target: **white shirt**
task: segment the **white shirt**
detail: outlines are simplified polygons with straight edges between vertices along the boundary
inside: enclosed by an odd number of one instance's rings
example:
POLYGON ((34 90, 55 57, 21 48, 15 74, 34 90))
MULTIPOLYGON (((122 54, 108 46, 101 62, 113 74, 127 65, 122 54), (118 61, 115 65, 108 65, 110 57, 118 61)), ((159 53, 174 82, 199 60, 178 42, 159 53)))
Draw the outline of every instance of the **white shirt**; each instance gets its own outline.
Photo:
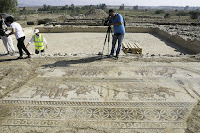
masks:
MULTIPOLYGON (((29 44, 33 43, 34 41, 33 42, 34 39, 32 35, 31 41, 30 39, 29 44)), ((43 35, 43 40, 46 45, 47 45, 47 42, 45 38, 44 37, 43 35)), ((39 39, 39 36, 36 35, 37 39, 39 39)))
POLYGON ((11 29, 15 29, 15 34, 14 32, 16 39, 18 39, 25 36, 25 35, 22 28, 20 24, 16 22, 13 22, 11 25, 11 29))

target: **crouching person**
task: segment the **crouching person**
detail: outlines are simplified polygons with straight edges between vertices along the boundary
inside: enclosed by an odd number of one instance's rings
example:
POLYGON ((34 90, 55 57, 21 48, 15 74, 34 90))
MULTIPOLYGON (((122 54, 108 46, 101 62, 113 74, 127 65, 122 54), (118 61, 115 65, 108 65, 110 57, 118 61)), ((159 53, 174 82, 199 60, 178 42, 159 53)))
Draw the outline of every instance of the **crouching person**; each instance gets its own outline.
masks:
POLYGON ((47 42, 43 35, 39 33, 39 30, 37 29, 34 30, 35 35, 33 35, 31 39, 27 45, 26 48, 32 43, 34 42, 35 44, 35 54, 39 54, 41 52, 42 55, 44 55, 45 51, 45 47, 44 42, 46 45, 46 50, 48 47, 47 46, 47 42))

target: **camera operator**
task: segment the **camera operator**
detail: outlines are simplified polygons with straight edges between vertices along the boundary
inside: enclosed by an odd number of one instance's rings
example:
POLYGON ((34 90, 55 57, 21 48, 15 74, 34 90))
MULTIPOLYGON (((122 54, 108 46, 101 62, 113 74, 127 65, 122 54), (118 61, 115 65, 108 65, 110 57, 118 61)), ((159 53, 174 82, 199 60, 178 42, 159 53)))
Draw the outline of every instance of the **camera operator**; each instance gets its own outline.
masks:
POLYGON ((121 47, 125 33, 125 29, 124 22, 122 15, 121 15, 117 13, 114 13, 116 12, 112 9, 109 10, 109 15, 111 18, 111 23, 109 24, 110 26, 113 25, 114 30, 114 34, 112 42, 112 49, 110 54, 109 57, 113 57, 115 49, 116 43, 118 40, 118 47, 116 51, 116 59, 118 59, 118 56, 120 52, 121 48, 121 47))

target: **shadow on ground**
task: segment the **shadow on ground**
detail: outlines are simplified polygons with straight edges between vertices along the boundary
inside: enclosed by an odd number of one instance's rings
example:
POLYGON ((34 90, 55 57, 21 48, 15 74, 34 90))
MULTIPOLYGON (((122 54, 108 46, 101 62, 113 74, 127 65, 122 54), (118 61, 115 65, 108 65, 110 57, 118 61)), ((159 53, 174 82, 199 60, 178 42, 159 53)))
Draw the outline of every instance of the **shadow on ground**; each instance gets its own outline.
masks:
POLYGON ((0 62, 8 62, 16 60, 19 60, 16 58, 12 59, 1 59, 0 62))
POLYGON ((99 61, 104 59, 108 59, 107 58, 106 56, 97 56, 93 57, 85 58, 74 60, 66 60, 58 61, 53 64, 48 64, 41 66, 46 68, 49 67, 51 68, 56 67, 68 67, 72 64, 76 64, 89 63, 99 61))

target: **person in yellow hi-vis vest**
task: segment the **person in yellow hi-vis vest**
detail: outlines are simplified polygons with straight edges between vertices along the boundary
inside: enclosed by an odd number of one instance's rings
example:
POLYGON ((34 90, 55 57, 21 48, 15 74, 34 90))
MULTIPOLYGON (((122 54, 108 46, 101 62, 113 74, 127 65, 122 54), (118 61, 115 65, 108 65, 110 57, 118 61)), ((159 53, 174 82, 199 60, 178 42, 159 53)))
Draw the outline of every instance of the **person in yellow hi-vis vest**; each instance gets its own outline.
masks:
POLYGON ((34 30, 35 35, 33 35, 31 39, 27 45, 26 48, 32 43, 34 42, 35 44, 35 54, 39 54, 40 52, 43 53, 45 52, 45 47, 44 42, 46 45, 46 50, 48 47, 47 46, 47 42, 43 35, 39 33, 39 30, 37 29, 34 30))

